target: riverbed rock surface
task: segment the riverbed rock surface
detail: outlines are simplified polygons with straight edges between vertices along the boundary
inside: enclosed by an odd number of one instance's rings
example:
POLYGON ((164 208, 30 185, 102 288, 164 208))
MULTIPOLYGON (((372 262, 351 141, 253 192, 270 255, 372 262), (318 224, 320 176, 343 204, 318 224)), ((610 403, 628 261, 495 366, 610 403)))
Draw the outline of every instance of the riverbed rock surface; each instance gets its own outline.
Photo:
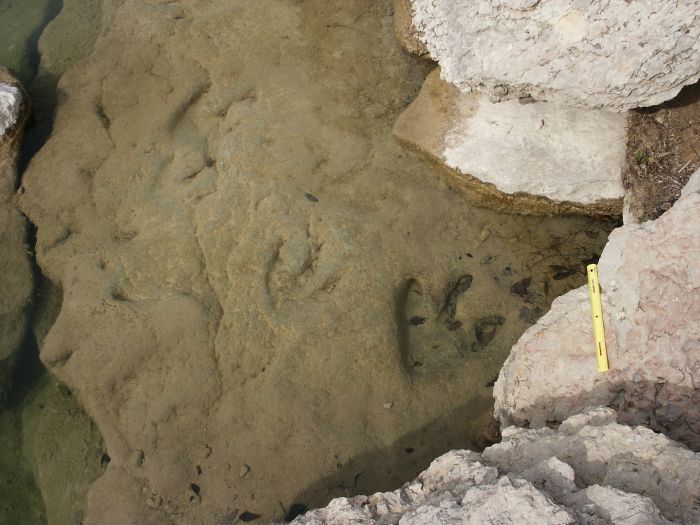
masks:
POLYGON ((29 109, 28 101, 21 85, 6 69, 0 67, 0 255, 0 336, 0 403, 4 400, 9 383, 9 374, 15 353, 21 344, 27 328, 27 309, 31 299, 33 280, 28 250, 26 246, 26 221, 16 206, 17 160, 21 138, 29 109))
POLYGON ((566 420, 558 430, 548 428, 537 430, 510 427, 504 430, 502 442, 485 449, 482 454, 466 450, 454 450, 438 458, 414 480, 395 491, 351 498, 337 498, 324 508, 311 511, 293 521, 294 525, 331 525, 348 523, 417 525, 429 523, 437 525, 527 523, 556 524, 640 524, 698 523, 700 510, 697 506, 697 479, 700 474, 700 455, 645 427, 630 427, 616 423, 614 411, 604 408, 591 408, 566 420))
POLYGON ((461 443, 478 443, 489 421, 492 383, 511 346, 558 295, 584 281, 573 269, 600 252, 610 225, 593 219, 504 216, 472 206, 446 184, 435 167, 405 149, 390 133, 397 115, 416 94, 424 78, 422 66, 395 42, 391 1, 316 0, 309 2, 228 0, 164 2, 102 2, 102 25, 91 54, 64 74, 58 84, 60 96, 51 138, 31 161, 23 179, 22 207, 37 226, 37 260, 46 277, 62 290, 61 310, 41 346, 41 360, 70 388, 103 435, 110 460, 105 473, 89 490, 85 523, 224 523, 247 511, 263 521, 279 517, 295 501, 317 506, 340 494, 369 491, 414 477, 431 459, 461 443))
POLYGON ((605 0, 583 1, 557 0, 457 0, 446 2, 431 0, 413 0, 413 25, 434 60, 441 65, 443 78, 467 92, 474 90, 485 91, 495 101, 528 96, 565 105, 609 109, 619 111, 658 104, 675 96, 683 86, 696 82, 700 77, 700 7, 697 2, 682 0, 605 0))
POLYGON ((627 132, 625 115, 603 110, 577 109, 544 102, 511 100, 493 104, 484 93, 463 93, 453 85, 441 79, 438 67, 427 78, 418 96, 399 117, 393 131, 395 136, 411 147, 446 167, 456 185, 478 193, 486 205, 511 212, 548 214, 557 213, 584 213, 594 215, 621 215, 623 195, 622 172, 625 162, 627 132))
POLYGON ((602 374, 596 371, 591 316, 587 287, 581 287, 555 300, 550 311, 520 338, 503 367, 494 388, 496 416, 504 426, 512 425, 538 427, 558 421, 588 405, 615 406, 620 421, 635 424, 644 424, 700 451, 700 266, 700 230, 697 219, 700 213, 700 171, 696 171, 673 207, 655 221, 625 225, 612 233, 599 262, 599 269, 610 371, 602 374))

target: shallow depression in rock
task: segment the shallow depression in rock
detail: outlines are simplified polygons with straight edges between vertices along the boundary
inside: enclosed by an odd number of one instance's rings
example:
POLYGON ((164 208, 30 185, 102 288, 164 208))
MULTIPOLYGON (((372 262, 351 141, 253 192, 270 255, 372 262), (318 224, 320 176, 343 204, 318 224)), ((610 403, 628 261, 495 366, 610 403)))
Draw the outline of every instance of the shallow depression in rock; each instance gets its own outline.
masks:
POLYGON ((21 207, 37 228, 37 260, 44 274, 64 291, 61 311, 41 347, 41 360, 72 390, 103 436, 111 462, 88 496, 87 511, 95 522, 117 509, 122 520, 220 523, 245 511, 270 519, 283 517, 294 502, 318 507, 334 496, 385 489, 414 477, 436 455, 452 448, 480 448, 489 438, 492 384, 512 345, 558 295, 584 282, 583 267, 598 256, 614 223, 578 217, 554 218, 500 214, 471 205, 463 194, 452 190, 438 168, 404 148, 390 133, 398 115, 416 95, 428 71, 424 64, 402 51, 394 35, 391 1, 182 1, 104 3, 103 27, 92 52, 66 72, 60 82, 62 92, 51 136, 24 173, 21 207))

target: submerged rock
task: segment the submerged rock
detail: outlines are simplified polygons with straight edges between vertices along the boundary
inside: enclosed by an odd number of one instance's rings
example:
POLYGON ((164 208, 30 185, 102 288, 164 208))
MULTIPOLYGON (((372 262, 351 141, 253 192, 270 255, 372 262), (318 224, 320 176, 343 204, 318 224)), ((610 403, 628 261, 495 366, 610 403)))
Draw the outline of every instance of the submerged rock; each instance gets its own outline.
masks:
POLYGON ((431 55, 442 67, 442 77, 467 92, 474 90, 486 91, 495 101, 526 96, 566 105, 610 109, 618 111, 658 104, 675 96, 683 86, 696 82, 700 76, 700 8, 697 3, 683 0, 621 0, 581 2, 558 0, 456 0, 448 2, 429 0, 412 0, 414 26, 431 55))
POLYGON ((510 427, 504 430, 502 442, 488 448, 481 454, 463 450, 454 450, 436 459, 418 478, 395 491, 364 496, 334 499, 327 507, 311 511, 293 521, 294 525, 327 525, 348 523, 418 525, 533 523, 544 524, 648 524, 697 523, 700 517, 696 502, 698 493, 696 484, 700 471, 700 456, 665 437, 643 427, 628 427, 614 422, 615 414, 611 409, 592 408, 565 421, 558 430, 548 429, 532 430, 510 427))
POLYGON ((525 333, 514 347, 502 370, 493 390, 496 401, 495 414, 504 426, 515 425, 543 426, 549 422, 557 422, 590 404, 615 406, 620 421, 632 424, 645 424, 695 449, 700 450, 700 330, 700 230, 697 223, 700 212, 700 170, 693 175, 675 205, 657 220, 640 224, 628 224, 614 231, 600 259, 599 269, 610 371, 602 374, 596 371, 591 318, 587 287, 581 287, 555 300, 550 311, 525 333))
POLYGON ((16 206, 15 193, 17 181, 17 158, 22 134, 29 108, 28 101, 20 84, 7 70, 0 68, 0 277, 0 403, 4 399, 9 383, 9 374, 14 355, 21 343, 27 329, 27 310, 31 297, 33 279, 28 250, 26 246, 26 221, 16 206))
POLYGON ((568 108, 549 103, 513 100, 495 104, 479 93, 462 93, 456 87, 440 78, 440 72, 438 68, 428 76, 418 96, 400 116, 394 128, 394 134, 405 143, 447 167, 457 187, 467 187, 480 193, 487 205, 512 212, 549 214, 554 213, 579 212, 590 214, 621 215, 624 192, 621 175, 625 161, 626 133, 626 116, 607 111, 568 108))
POLYGON ((61 94, 51 137, 32 160, 23 178, 22 206, 37 226, 37 260, 44 273, 63 292, 60 312, 42 344, 40 359, 74 392, 103 435, 110 461, 105 473, 89 490, 85 524, 232 522, 237 514, 272 519, 296 501, 311 506, 348 490, 370 491, 380 483, 404 481, 452 443, 477 442, 489 416, 492 382, 510 347, 533 319, 520 311, 546 309, 554 296, 582 282, 582 275, 550 280, 548 265, 570 265, 600 251, 608 224, 585 218, 551 219, 504 216, 468 204, 445 185, 436 169, 398 145, 390 133, 397 114, 416 93, 424 71, 395 41, 390 0, 277 2, 214 0, 195 2, 102 2, 102 24, 92 52, 61 76, 61 94), (512 284, 532 276, 527 297, 509 293, 512 284), (563 238, 574 248, 564 258, 558 244, 563 238), (456 419, 473 421, 467 430, 452 424, 456 419), (408 288, 417 291, 418 305, 406 298, 408 288), (479 232, 488 227, 491 234, 479 243, 479 232), (464 290, 464 276, 474 275, 470 288, 464 290), (240 465, 248 465, 251 471, 241 478, 240 465))

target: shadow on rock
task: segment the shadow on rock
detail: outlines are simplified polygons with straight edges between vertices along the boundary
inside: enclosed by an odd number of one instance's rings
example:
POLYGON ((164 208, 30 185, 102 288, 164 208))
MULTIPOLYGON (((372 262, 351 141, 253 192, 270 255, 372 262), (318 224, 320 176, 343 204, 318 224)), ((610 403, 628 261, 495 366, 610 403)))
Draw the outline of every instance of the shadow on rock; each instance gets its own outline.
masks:
POLYGON ((316 482, 302 490, 292 502, 288 502, 287 507, 280 502, 287 519, 296 517, 303 507, 314 508, 325 506, 332 499, 338 497, 351 497, 357 495, 391 490, 412 479, 429 466, 435 458, 452 449, 466 449, 480 451, 501 439, 497 423, 490 415, 476 420, 469 418, 474 412, 473 404, 463 406, 446 416, 436 420, 418 430, 403 437, 389 446, 356 456, 343 463, 338 461, 335 471, 329 472, 316 482), (469 436, 479 435, 475 440, 470 440, 469 436))

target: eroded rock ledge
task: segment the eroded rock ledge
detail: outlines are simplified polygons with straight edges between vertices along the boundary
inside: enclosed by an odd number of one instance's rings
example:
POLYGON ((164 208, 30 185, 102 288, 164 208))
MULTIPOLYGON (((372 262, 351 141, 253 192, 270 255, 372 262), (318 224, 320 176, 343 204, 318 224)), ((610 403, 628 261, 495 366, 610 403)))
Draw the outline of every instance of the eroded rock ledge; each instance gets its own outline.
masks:
POLYGON ((615 411, 603 408, 591 408, 564 421, 558 429, 529 430, 513 427, 504 429, 502 442, 486 449, 482 454, 462 450, 452 451, 438 458, 415 480, 395 491, 351 498, 336 498, 325 508, 312 511, 292 522, 297 525, 323 525, 351 523, 416 525, 423 524, 477 524, 481 525, 510 523, 567 524, 643 524, 698 523, 700 512, 696 505, 696 481, 700 475, 700 455, 644 427, 630 427, 614 423, 615 411))
POLYGON ((397 120, 393 133, 401 141, 446 168, 451 180, 457 187, 470 189, 465 194, 479 203, 504 211, 535 214, 582 213, 593 215, 621 215, 624 192, 622 181, 627 133, 625 115, 607 111, 570 108, 553 104, 513 100, 493 104, 485 94, 460 92, 457 87, 441 79, 438 67, 427 78, 418 96, 397 120))

